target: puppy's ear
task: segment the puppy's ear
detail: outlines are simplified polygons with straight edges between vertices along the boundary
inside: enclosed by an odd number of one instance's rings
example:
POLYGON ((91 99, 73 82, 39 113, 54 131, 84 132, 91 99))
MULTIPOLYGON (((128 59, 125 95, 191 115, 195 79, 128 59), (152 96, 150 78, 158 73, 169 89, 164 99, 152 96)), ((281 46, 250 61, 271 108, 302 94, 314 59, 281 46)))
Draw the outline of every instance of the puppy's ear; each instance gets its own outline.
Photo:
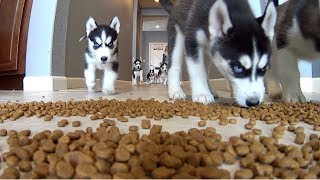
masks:
POLYGON ((89 35, 91 31, 93 31, 96 27, 97 29, 97 25, 95 21, 92 17, 89 17, 88 21, 87 19, 86 27, 87 37, 89 35))
POLYGON ((216 39, 214 38, 220 37, 227 33, 228 30, 233 27, 233 26, 230 19, 228 10, 227 6, 223 0, 217 0, 211 8, 209 14, 209 31, 211 38, 212 39, 216 39))
POLYGON ((120 21, 118 17, 116 15, 111 22, 110 25, 110 27, 116 30, 118 34, 120 31, 120 21))
POLYGON ((262 19, 261 26, 263 29, 267 37, 272 41, 274 34, 274 30, 276 23, 277 16, 277 12, 274 4, 273 1, 270 1, 268 4, 262 19))

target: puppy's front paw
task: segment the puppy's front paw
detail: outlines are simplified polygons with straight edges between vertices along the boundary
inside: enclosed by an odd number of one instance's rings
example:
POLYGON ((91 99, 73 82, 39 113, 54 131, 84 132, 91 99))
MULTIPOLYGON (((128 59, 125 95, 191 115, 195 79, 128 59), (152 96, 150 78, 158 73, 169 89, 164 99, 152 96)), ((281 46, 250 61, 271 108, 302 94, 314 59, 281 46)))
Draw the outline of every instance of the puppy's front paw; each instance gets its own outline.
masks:
POLYGON ((205 104, 209 104, 215 101, 214 96, 211 94, 195 94, 197 95, 193 95, 192 98, 194 102, 197 102, 205 104))
POLYGON ((108 95, 112 95, 116 93, 115 89, 103 89, 102 91, 103 93, 108 95))
POLYGON ((186 95, 183 91, 182 89, 178 89, 174 90, 169 89, 169 98, 176 100, 181 99, 186 99, 186 95))
POLYGON ((300 93, 284 93, 282 100, 283 102, 296 103, 300 102, 301 103, 306 102, 306 98, 305 97, 302 93, 302 92, 300 93))
POLYGON ((95 87, 88 87, 88 92, 91 93, 96 93, 97 91, 95 87))

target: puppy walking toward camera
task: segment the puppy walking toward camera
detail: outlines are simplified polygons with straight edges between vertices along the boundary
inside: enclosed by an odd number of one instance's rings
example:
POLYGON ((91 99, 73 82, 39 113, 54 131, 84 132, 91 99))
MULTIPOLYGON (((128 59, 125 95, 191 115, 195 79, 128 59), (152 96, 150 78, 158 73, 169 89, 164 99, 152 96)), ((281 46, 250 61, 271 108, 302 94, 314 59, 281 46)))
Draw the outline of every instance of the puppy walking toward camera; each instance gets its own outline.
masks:
POLYGON ((156 78, 155 80, 155 74, 154 69, 150 69, 147 75, 147 83, 150 84, 155 84, 156 82, 155 83, 156 78))
POLYGON ((174 5, 168 0, 160 0, 161 5, 170 14, 168 24, 168 53, 169 57, 168 88, 169 97, 175 99, 185 99, 186 96, 180 85, 183 59, 185 58, 189 75, 193 101, 207 104, 215 101, 213 94, 210 90, 204 60, 207 54, 220 71, 229 82, 232 88, 232 93, 237 103, 246 107, 259 105, 263 100, 265 92, 265 88, 263 78, 269 63, 269 59, 277 13, 274 5, 271 1, 267 7, 261 22, 258 22, 254 16, 247 0, 177 0, 174 5))
POLYGON ((161 63, 160 68, 158 75, 158 79, 160 84, 167 85, 168 79, 168 65, 165 63, 161 63))
POLYGON ((132 76, 132 85, 137 85, 138 81, 138 77, 139 77, 139 81, 142 82, 143 82, 143 70, 141 66, 142 62, 140 59, 136 59, 133 63, 132 76))
POLYGON ((98 25, 91 16, 86 23, 86 34, 88 41, 88 43, 85 55, 85 68, 84 73, 87 87, 89 92, 96 92, 96 69, 103 70, 104 72, 103 77, 102 88, 102 92, 106 94, 115 94, 115 82, 118 76, 118 67, 119 65, 117 60, 118 50, 118 37, 120 30, 120 22, 118 17, 114 17, 109 25, 98 25))
POLYGON ((298 64, 299 60, 315 61, 320 59, 320 4, 319 0, 290 0, 278 7, 279 17, 278 15, 277 26, 275 36, 276 41, 273 45, 273 51, 271 59, 271 68, 267 75, 268 92, 271 98, 278 101, 280 99, 285 102, 306 102, 306 99, 302 92, 300 84, 300 74, 298 64))

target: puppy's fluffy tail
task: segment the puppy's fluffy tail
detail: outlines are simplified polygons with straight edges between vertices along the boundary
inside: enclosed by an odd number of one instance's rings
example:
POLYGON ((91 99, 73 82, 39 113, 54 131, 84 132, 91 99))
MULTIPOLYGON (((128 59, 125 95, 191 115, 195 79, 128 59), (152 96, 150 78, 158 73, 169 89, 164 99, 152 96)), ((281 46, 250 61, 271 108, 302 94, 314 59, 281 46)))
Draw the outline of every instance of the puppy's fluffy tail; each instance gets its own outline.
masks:
POLYGON ((160 2, 161 6, 165 9, 164 10, 170 14, 172 10, 173 6, 172 2, 169 0, 160 0, 160 2))

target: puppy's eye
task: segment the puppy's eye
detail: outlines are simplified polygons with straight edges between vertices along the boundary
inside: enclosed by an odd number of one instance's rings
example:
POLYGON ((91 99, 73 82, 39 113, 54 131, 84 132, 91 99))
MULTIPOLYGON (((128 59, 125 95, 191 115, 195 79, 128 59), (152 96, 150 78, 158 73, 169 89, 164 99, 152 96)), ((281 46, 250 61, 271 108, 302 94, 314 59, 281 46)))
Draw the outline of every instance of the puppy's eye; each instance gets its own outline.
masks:
POLYGON ((260 76, 264 76, 266 72, 267 68, 268 67, 265 67, 261 69, 259 67, 257 70, 257 75, 260 76))
POLYGON ((107 47, 112 48, 114 47, 113 43, 108 43, 110 44, 106 44, 107 47))
POLYGON ((99 48, 100 46, 101 45, 95 42, 94 44, 94 48, 99 48))
POLYGON ((235 74, 240 74, 244 72, 245 70, 245 69, 240 63, 236 63, 232 65, 232 69, 235 74))

